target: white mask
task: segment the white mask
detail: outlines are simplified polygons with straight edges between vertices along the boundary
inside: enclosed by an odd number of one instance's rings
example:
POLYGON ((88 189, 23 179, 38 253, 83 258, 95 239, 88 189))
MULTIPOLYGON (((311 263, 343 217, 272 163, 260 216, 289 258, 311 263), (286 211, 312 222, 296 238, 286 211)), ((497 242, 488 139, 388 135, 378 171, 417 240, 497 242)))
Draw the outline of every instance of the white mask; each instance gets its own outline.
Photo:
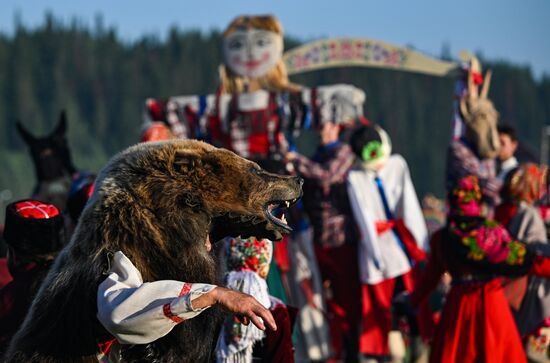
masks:
POLYGON ((282 38, 279 34, 270 31, 255 29, 249 29, 245 30, 237 30, 231 33, 224 39, 223 48, 225 63, 236 75, 253 79, 264 76, 281 60, 283 51, 283 43, 282 38))

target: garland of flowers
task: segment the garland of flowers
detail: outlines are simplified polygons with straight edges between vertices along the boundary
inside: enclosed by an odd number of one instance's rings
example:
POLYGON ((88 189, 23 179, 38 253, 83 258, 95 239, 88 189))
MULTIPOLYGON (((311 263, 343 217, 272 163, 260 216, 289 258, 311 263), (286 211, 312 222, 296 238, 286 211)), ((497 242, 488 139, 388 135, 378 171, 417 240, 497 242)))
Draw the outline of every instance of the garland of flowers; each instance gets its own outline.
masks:
POLYGON ((513 266, 517 265, 520 266, 524 263, 527 250, 524 244, 511 238, 506 229, 496 222, 491 220, 485 220, 479 228, 473 228, 469 229, 467 223, 462 223, 458 224, 454 221, 450 223, 449 228, 450 232, 459 237, 462 243, 469 249, 468 258, 475 261, 480 261, 484 259, 493 264, 504 263, 513 266))

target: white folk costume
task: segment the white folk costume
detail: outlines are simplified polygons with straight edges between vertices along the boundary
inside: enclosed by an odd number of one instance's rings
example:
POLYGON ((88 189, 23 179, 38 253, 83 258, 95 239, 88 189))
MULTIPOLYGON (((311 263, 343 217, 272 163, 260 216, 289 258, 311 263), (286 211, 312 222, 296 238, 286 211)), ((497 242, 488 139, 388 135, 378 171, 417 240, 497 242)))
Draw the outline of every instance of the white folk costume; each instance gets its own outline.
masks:
POLYGON ((360 352, 364 355, 378 357, 389 356, 388 336, 392 328, 391 301, 397 289, 411 290, 412 286, 411 270, 415 262, 423 259, 427 244, 427 229, 406 162, 400 155, 390 155, 391 145, 386 133, 377 126, 366 126, 355 131, 351 139, 352 150, 364 161, 348 173, 348 192, 353 213, 361 234, 359 246, 359 259, 360 277, 363 284, 363 326, 360 341, 360 352))
POLYGON ((146 344, 154 341, 166 335, 177 325, 198 315, 207 308, 193 309, 192 301, 204 294, 213 290, 217 286, 208 284, 192 283, 170 280, 163 280, 144 283, 140 273, 132 263, 122 252, 118 251, 113 255, 108 276, 99 286, 97 295, 98 319, 108 332, 113 335, 114 339, 102 345, 102 353, 99 358, 101 362, 118 362, 119 344, 146 344))
POLYGON ((357 169, 350 171, 348 179, 349 186, 348 190, 355 218, 361 232, 361 241, 359 250, 360 270, 361 282, 368 284, 376 284, 384 280, 402 275, 412 268, 401 240, 395 233, 388 233, 378 234, 381 223, 402 220, 413 235, 420 248, 425 250, 427 246, 427 229, 406 162, 400 155, 393 154, 378 172, 357 169), (389 216, 385 205, 389 208, 389 216))

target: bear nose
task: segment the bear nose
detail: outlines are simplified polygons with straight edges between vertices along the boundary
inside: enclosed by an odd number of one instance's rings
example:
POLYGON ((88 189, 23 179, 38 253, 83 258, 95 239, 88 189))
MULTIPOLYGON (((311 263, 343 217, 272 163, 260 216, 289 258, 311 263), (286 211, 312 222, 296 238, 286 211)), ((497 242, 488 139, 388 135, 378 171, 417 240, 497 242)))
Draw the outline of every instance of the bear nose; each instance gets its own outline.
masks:
POLYGON ((300 177, 296 177, 296 181, 298 185, 299 184, 300 187, 302 187, 304 183, 304 179, 300 177))

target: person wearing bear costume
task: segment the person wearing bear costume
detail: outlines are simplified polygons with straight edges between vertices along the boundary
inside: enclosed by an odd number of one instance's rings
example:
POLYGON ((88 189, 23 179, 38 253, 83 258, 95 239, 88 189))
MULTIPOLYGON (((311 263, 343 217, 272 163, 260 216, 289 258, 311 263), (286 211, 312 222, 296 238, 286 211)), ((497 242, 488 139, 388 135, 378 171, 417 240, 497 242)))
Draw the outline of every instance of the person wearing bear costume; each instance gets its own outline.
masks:
POLYGON ((232 312, 246 323, 251 322, 261 329, 276 329, 272 314, 250 295, 220 287, 214 259, 209 252, 211 239, 218 241, 224 236, 253 236, 277 240, 292 229, 272 214, 274 208, 288 208, 301 197, 302 179, 268 173, 255 164, 229 151, 195 140, 173 140, 162 142, 138 144, 113 157, 98 175, 93 193, 83 211, 71 240, 56 259, 34 300, 23 324, 12 340, 5 357, 6 362, 67 362, 120 361, 205 362, 211 360, 223 316, 222 308, 232 312))

